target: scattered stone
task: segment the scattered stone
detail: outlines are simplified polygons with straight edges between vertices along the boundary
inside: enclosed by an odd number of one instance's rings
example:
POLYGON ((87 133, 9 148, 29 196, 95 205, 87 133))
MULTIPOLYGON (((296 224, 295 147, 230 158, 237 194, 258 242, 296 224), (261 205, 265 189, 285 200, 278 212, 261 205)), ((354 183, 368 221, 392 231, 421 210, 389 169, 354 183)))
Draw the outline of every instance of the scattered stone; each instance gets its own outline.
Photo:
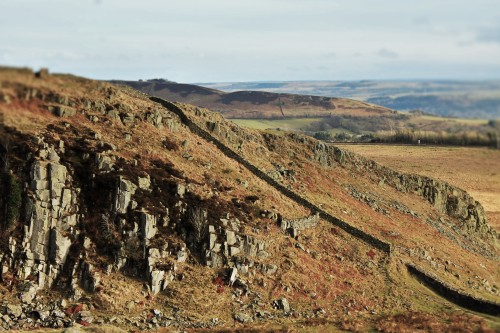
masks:
POLYGON ((181 184, 177 184, 177 188, 176 192, 179 197, 182 198, 183 198, 186 192, 186 188, 185 186, 181 184))
POLYGON ((229 285, 232 286, 236 280, 238 276, 238 272, 237 268, 231 268, 230 272, 229 285))
POLYGON ((239 322, 242 323, 249 323, 253 322, 253 318, 249 315, 244 313, 238 313, 234 314, 234 319, 239 322))
POLYGON ((286 298, 282 298, 273 302, 274 307, 278 309, 283 310, 284 313, 289 313, 291 309, 288 301, 286 298))
POLYGON ((135 308, 135 303, 134 301, 130 301, 126 303, 125 308, 129 311, 127 312, 132 312, 135 308))
POLYGON ((76 114, 76 110, 74 108, 65 106, 56 106, 53 111, 56 116, 64 118, 65 117, 71 117, 75 115, 76 114))

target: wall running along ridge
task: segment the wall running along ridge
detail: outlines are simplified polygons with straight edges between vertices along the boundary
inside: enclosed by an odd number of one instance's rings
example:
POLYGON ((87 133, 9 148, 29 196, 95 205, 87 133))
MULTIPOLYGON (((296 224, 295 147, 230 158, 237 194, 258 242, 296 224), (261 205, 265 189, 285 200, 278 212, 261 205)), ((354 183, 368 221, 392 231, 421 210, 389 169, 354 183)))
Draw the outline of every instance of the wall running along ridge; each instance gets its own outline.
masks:
POLYGON ((201 128, 187 117, 183 110, 174 104, 165 100, 155 97, 150 97, 151 100, 158 103, 178 115, 182 122, 194 133, 206 140, 214 144, 228 157, 235 160, 243 165, 257 177, 271 185, 281 193, 301 205, 311 210, 311 212, 317 212, 321 218, 341 228, 353 236, 388 254, 391 254, 391 244, 381 240, 367 233, 328 213, 299 195, 289 190, 249 162, 241 157, 241 156, 225 145, 206 131, 201 128))

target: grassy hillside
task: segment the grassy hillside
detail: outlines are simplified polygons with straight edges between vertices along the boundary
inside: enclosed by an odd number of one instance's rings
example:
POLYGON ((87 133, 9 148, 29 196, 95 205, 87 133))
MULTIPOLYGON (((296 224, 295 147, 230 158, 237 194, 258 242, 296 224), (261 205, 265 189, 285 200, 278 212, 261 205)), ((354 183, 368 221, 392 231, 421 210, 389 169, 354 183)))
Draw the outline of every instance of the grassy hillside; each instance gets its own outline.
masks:
POLYGON ((482 214, 482 206, 461 189, 435 180, 400 173, 342 149, 330 147, 309 137, 282 131, 276 133, 242 128, 210 110, 183 103, 156 103, 146 95, 131 88, 65 75, 35 75, 31 71, 1 70, 0 75, 1 152, 2 170, 15 176, 23 184, 21 214, 11 227, 2 229, 0 256, 5 264, 0 289, 3 301, 15 307, 1 307, 11 321, 7 329, 28 329, 40 324, 62 327, 77 322, 96 326, 105 322, 128 330, 169 328, 206 330, 295 329, 310 327, 365 331, 417 330, 424 326, 445 330, 456 329, 458 321, 466 330, 489 330, 498 326, 498 319, 465 311, 429 290, 407 271, 409 262, 454 289, 486 302, 499 303, 498 236, 482 214), (359 236, 364 233, 392 246, 388 252, 359 236), (39 316, 31 323, 22 320, 40 304, 39 316))
POLYGON ((500 150, 481 148, 449 147, 434 147, 410 145, 341 145, 341 147, 367 157, 387 166, 404 172, 420 174, 443 180, 465 189, 481 202, 485 209, 491 225, 500 231, 500 173, 498 167, 500 163, 500 150))

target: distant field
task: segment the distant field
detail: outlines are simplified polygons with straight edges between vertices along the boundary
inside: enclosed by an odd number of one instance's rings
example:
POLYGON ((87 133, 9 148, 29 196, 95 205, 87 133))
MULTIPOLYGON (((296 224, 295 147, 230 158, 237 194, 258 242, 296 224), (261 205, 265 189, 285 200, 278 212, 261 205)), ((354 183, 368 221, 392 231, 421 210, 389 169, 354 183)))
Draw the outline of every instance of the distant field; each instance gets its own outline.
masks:
POLYGON ((361 145, 335 144, 341 147, 352 151, 374 160, 381 164, 403 172, 424 175, 440 179, 463 189, 470 193, 474 198, 482 204, 487 214, 489 222, 496 230, 500 231, 500 150, 485 148, 446 147, 390 145, 361 145))
MULTIPOLYGON (((321 121, 324 119, 315 117, 317 118, 302 118, 280 119, 271 120, 265 119, 227 119, 233 122, 240 126, 244 127, 257 129, 262 130, 273 129, 278 129, 290 131, 297 131, 302 132, 308 130, 308 125, 315 122, 321 121)), ((343 128, 335 128, 333 129, 329 129, 325 131, 333 135, 341 133, 347 133, 352 134, 352 132, 343 128)))
POLYGON ((323 118, 302 118, 280 119, 273 120, 265 119, 228 119, 242 127, 245 127, 259 129, 263 130, 273 128, 271 129, 280 128, 286 130, 301 130, 310 124, 314 122, 321 121, 323 118))
POLYGON ((449 122, 453 122, 461 124, 478 125, 484 125, 488 124, 488 120, 484 119, 479 119, 459 118, 447 118, 443 119, 442 117, 425 115, 420 117, 422 119, 434 121, 441 121, 445 120, 449 122))

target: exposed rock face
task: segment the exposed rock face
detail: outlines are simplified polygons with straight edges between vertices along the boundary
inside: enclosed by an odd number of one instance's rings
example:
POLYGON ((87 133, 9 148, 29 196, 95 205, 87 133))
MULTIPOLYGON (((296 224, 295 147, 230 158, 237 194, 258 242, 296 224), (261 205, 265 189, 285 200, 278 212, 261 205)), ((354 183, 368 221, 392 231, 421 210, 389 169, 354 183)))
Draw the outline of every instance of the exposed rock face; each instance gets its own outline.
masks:
POLYGON ((150 242, 148 241, 155 236, 157 232, 157 224, 156 217, 145 212, 140 212, 141 230, 142 235, 144 240, 146 244, 150 242))
MULTIPOLYGON (((208 230, 209 228, 208 244, 205 258, 207 266, 214 268, 221 268, 228 264, 235 267, 240 274, 247 275, 250 268, 258 268, 266 272, 266 266, 258 264, 259 259, 267 258, 269 255, 266 251, 266 242, 253 236, 239 234, 237 230, 239 223, 237 219, 231 219, 221 218, 223 224, 220 226, 209 225, 208 230)), ((272 273, 273 275, 276 271, 277 267, 272 273)))
POLYGON ((174 272, 176 271, 176 267, 174 263, 165 264, 166 259, 168 263, 169 254, 166 250, 162 251, 156 248, 152 248, 148 250, 147 269, 147 277, 150 284, 151 291, 154 295, 158 293, 166 288, 170 282, 174 280, 174 272))
POLYGON ((49 149, 42 149, 39 156, 47 156, 34 162, 31 168, 31 188, 33 195, 28 198, 29 213, 22 246, 25 252, 25 261, 19 265, 23 272, 22 277, 36 276, 36 289, 51 285, 53 280, 57 277, 65 260, 72 242, 70 238, 78 236, 76 225, 79 219, 77 197, 79 190, 71 185, 72 180, 65 166, 58 163, 59 157, 53 148, 49 149), (50 161, 45 160, 50 157, 50 161))
POLYGON ((95 159, 96 165, 98 169, 104 172, 109 172, 113 170, 113 167, 114 163, 112 157, 106 154, 101 153, 97 153, 95 159))
POLYGON ((364 173, 369 173, 375 175, 386 184, 393 187, 402 192, 407 193, 413 193, 421 196, 429 202, 439 211, 462 221, 462 226, 466 231, 475 233, 488 238, 497 239, 499 235, 488 224, 482 205, 476 201, 466 192, 456 187, 444 182, 422 176, 404 174, 385 167, 375 162, 353 153, 327 144, 318 142, 314 145, 313 150, 315 160, 322 165, 326 167, 332 167, 339 166, 364 173))
POLYGON ((76 114, 76 110, 74 108, 63 106, 57 106, 55 107, 54 108, 54 114, 58 116, 59 117, 70 117, 75 115, 76 114))
POLYGON ((122 177, 119 177, 115 198, 114 205, 114 211, 122 214, 126 213, 130 203, 131 203, 131 199, 133 195, 137 189, 137 186, 128 180, 122 177))

